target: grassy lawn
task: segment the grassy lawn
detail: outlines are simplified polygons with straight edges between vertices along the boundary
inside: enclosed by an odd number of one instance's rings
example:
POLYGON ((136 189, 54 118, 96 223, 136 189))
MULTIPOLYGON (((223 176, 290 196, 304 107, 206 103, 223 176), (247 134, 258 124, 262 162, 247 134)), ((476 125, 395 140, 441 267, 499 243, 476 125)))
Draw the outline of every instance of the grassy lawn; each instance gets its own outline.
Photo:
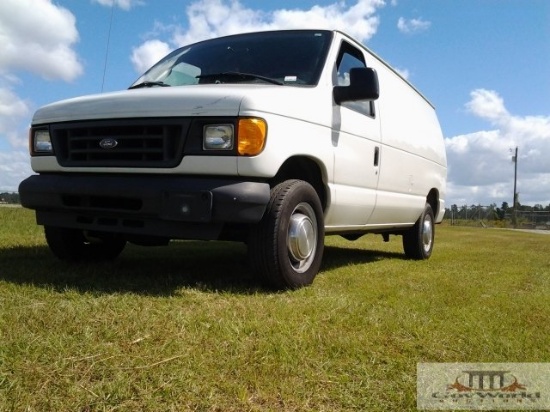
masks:
POLYGON ((175 242, 165 248, 128 247, 116 262, 91 265, 71 265, 55 260, 46 247, 41 227, 35 226, 33 213, 20 208, 0 208, 0 411, 94 411, 98 410, 197 411, 334 411, 339 410, 416 411, 416 362, 550 362, 550 236, 494 229, 437 227, 435 250, 430 261, 405 261, 399 237, 384 244, 379 236, 370 235, 353 242, 329 236, 323 266, 313 286, 295 292, 273 293, 260 289, 245 266, 245 247, 239 244, 206 242, 175 242))

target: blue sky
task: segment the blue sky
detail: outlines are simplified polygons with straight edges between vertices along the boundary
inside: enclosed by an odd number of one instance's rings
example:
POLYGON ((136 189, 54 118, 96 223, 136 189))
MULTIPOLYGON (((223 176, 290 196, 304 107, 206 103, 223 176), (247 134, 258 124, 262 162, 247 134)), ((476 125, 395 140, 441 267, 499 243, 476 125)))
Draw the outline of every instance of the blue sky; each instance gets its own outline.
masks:
POLYGON ((344 30, 361 41, 405 75, 436 107, 446 142, 449 167, 447 205, 512 203, 514 165, 511 161, 510 148, 519 147, 518 174, 519 201, 523 204, 550 204, 550 110, 550 0, 355 0, 351 1, 213 0, 1 0, 0 5, 0 191, 15 191, 20 181, 31 173, 26 147, 28 126, 35 110, 42 105, 61 99, 87 94, 124 89, 137 78, 142 70, 173 48, 208 37, 244 31, 315 26, 344 30), (111 18, 111 34, 107 48, 111 18))

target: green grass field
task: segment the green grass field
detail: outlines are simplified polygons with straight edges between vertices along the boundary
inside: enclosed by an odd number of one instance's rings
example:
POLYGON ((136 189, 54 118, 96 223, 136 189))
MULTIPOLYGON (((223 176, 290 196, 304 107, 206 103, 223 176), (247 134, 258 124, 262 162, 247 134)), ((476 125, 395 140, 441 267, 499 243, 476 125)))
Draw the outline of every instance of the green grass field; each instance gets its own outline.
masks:
POLYGON ((33 213, 20 208, 0 208, 0 411, 348 411, 416 411, 416 366, 418 362, 550 362, 550 236, 494 229, 437 227, 434 255, 427 261, 405 261, 398 236, 384 244, 379 236, 368 235, 352 243, 339 237, 328 237, 322 271, 311 287, 292 292, 274 293, 261 289, 246 268, 244 245, 209 242, 175 242, 165 248, 128 247, 114 263, 70 265, 57 260, 48 252, 41 228, 35 225, 33 213))

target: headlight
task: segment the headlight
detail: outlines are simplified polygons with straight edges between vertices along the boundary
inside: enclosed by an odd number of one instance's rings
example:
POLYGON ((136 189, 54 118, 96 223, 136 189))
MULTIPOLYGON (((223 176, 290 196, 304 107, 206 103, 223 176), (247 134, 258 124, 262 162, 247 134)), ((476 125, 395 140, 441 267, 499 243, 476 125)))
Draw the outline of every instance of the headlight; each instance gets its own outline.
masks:
POLYGON ((264 149, 267 133, 267 125, 264 119, 258 118, 243 118, 239 120, 238 137, 238 151, 239 155, 252 156, 258 155, 264 149))
POLYGON ((204 126, 203 133, 203 150, 232 150, 234 146, 234 130, 233 125, 229 124, 220 124, 218 125, 210 125, 204 126))
POLYGON ((42 154, 49 153, 53 153, 53 148, 49 131, 45 129, 40 129, 31 131, 31 149, 32 153, 42 154))

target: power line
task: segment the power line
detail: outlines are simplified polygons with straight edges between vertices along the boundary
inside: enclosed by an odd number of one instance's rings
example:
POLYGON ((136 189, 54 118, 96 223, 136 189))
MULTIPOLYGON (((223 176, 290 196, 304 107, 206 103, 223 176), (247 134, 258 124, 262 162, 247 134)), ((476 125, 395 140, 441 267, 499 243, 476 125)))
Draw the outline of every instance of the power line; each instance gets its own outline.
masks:
POLYGON ((110 22, 108 31, 108 35, 106 48, 105 55, 103 72, 101 88, 101 92, 103 92, 107 66, 109 50, 111 33, 113 21, 114 9, 115 1, 113 0, 111 5, 110 22))

